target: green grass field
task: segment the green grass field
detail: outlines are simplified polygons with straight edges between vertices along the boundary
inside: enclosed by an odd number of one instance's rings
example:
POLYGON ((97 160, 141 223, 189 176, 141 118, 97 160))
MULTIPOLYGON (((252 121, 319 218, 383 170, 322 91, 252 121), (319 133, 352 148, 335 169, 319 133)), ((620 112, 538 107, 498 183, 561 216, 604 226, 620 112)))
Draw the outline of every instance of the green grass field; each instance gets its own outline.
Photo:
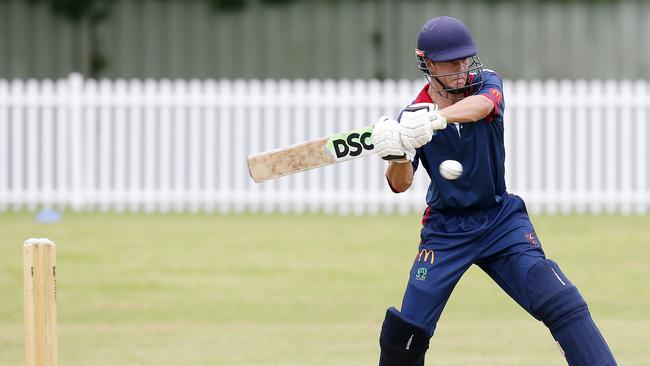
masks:
MULTIPOLYGON (((58 243, 59 349, 61 366, 138 365, 375 365, 378 357, 378 334, 386 306, 399 305, 410 266, 417 249, 420 220, 418 216, 340 217, 320 216, 269 216, 65 214, 61 224, 37 225, 31 214, 0 214, 0 365, 23 365, 22 290, 22 241, 30 236, 49 237, 58 243)), ((548 256, 557 260, 588 301, 593 314, 621 365, 649 365, 650 357, 650 217, 590 216, 538 217, 533 221, 548 256)), ((473 267, 459 283, 439 323, 427 357, 427 365, 565 365, 547 329, 526 314, 478 269, 473 267)))

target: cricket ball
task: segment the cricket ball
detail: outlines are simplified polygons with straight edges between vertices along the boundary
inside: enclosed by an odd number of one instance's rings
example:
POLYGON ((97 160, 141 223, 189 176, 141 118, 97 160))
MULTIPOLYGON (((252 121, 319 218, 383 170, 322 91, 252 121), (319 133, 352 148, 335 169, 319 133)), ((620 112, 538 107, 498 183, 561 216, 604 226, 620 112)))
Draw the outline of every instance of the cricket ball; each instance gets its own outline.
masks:
POLYGON ((441 163, 439 167, 439 171, 442 177, 448 180, 453 180, 457 179, 462 175, 463 171, 463 167, 461 163, 455 160, 446 160, 441 163))

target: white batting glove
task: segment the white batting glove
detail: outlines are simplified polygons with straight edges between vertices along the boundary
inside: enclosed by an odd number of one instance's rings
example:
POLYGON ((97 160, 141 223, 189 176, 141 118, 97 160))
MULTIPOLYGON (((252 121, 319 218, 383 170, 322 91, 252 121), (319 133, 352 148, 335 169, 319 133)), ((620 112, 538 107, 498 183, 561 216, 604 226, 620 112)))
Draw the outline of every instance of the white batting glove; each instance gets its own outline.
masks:
POLYGON ((424 145, 430 141, 435 134, 435 131, 447 128, 447 120, 437 112, 438 106, 432 103, 418 103, 411 105, 404 109, 400 121, 400 133, 404 147, 407 149, 415 149, 424 145))
POLYGON ((405 149, 402 140, 400 133, 400 124, 395 120, 385 116, 382 116, 374 126, 372 136, 373 145, 379 156, 384 160, 396 162, 406 162, 412 160, 415 153, 415 149, 405 149))

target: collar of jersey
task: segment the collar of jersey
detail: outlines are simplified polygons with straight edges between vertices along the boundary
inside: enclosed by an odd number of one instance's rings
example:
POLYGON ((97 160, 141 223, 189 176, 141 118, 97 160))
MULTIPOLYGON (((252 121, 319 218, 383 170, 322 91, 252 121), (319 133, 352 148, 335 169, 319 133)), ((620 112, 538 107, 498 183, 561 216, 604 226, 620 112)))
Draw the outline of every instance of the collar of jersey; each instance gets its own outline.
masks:
POLYGON ((429 94, 428 95, 428 90, 430 85, 431 84, 427 83, 420 92, 417 96, 414 102, 415 103, 433 103, 433 102, 429 94))

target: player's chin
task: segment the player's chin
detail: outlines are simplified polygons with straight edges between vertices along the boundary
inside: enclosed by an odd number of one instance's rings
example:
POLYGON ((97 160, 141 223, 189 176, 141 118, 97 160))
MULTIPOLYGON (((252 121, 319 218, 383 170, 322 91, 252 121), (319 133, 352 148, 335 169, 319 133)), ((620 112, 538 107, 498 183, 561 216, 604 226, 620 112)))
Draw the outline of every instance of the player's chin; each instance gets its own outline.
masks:
POLYGON ((466 84, 466 79, 464 78, 458 78, 460 79, 456 79, 451 83, 450 87, 455 89, 464 87, 466 84))

